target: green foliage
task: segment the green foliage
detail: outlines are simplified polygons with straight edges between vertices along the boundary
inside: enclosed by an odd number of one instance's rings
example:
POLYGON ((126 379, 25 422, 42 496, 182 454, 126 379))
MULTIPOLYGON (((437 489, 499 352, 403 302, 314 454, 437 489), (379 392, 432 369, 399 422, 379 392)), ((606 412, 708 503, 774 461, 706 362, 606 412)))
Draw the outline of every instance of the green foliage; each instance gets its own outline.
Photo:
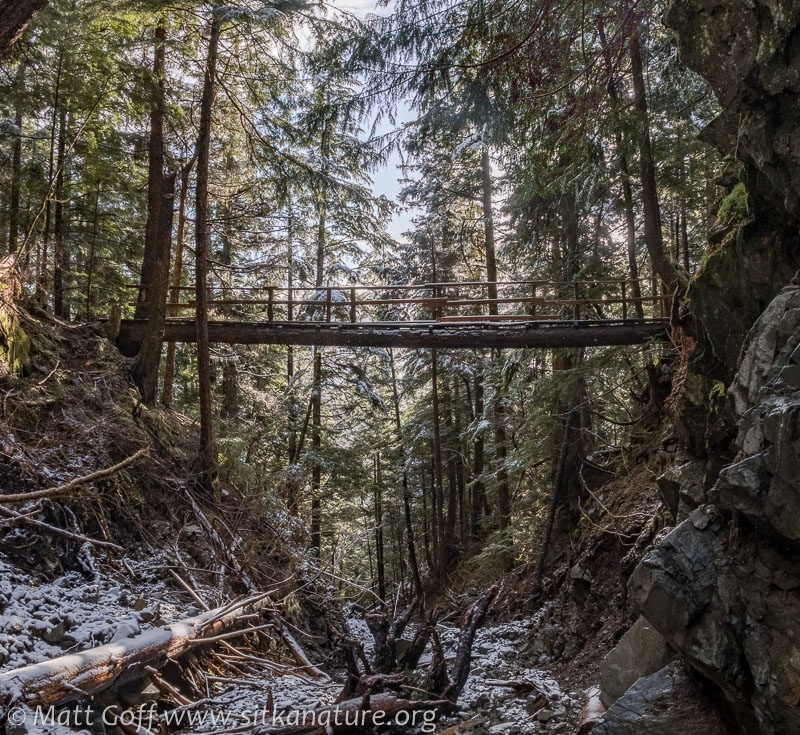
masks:
POLYGON ((26 373, 30 367, 32 343, 30 339, 24 330, 14 309, 8 305, 0 301, 0 361, 5 362, 9 371, 14 374, 19 375, 26 373))
POLYGON ((750 213, 748 201, 748 195, 744 184, 739 182, 731 191, 722 202, 717 215, 718 220, 725 224, 731 224, 742 221, 748 217, 750 213))

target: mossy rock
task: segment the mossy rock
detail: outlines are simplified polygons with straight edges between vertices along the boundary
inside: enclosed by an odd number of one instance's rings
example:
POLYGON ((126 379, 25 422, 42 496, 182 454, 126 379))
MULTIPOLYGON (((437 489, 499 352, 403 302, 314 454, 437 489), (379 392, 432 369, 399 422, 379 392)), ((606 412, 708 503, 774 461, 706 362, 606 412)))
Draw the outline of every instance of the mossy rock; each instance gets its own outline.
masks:
POLYGON ((0 360, 6 363, 10 372, 19 375, 25 374, 30 370, 32 346, 31 340, 22 327, 16 313, 12 307, 0 302, 0 360))
POLYGON ((725 224, 729 224, 737 222, 742 222, 750 216, 750 210, 747 191, 743 183, 740 182, 734 187, 729 195, 725 197, 721 204, 717 217, 719 221, 725 224))

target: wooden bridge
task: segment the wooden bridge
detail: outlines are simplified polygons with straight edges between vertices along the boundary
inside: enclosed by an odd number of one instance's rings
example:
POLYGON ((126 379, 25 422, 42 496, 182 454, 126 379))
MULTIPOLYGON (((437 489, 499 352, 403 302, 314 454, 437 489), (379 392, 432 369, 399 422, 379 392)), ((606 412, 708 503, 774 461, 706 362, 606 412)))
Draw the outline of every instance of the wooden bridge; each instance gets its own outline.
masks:
MULTIPOLYGON (((669 296, 658 292, 658 283, 640 278, 638 298, 632 281, 588 280, 571 282, 531 281, 429 283, 417 285, 358 285, 286 288, 274 286, 253 288, 215 287, 208 292, 210 342, 220 343, 427 348, 513 348, 630 345, 667 338, 669 296)), ((193 287, 173 288, 163 338, 170 342, 196 342, 193 287)), ((122 319, 119 334, 120 340, 138 342, 143 338, 147 324, 143 320, 122 319)))

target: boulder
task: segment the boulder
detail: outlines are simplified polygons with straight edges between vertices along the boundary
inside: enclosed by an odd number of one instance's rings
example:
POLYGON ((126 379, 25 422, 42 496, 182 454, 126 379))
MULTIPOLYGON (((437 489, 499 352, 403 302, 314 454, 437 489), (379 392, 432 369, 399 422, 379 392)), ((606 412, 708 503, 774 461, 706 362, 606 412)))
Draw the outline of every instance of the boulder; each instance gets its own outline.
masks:
POLYGON ((663 668, 674 655, 667 645, 664 639, 644 617, 640 617, 606 656, 600 665, 600 696, 604 706, 609 707, 631 687, 639 678, 650 675, 663 668))
POLYGON ((686 735, 728 735, 729 731, 724 725, 712 702, 704 696, 678 663, 673 663, 653 674, 640 679, 618 700, 610 707, 601 720, 591 731, 592 735, 686 735))

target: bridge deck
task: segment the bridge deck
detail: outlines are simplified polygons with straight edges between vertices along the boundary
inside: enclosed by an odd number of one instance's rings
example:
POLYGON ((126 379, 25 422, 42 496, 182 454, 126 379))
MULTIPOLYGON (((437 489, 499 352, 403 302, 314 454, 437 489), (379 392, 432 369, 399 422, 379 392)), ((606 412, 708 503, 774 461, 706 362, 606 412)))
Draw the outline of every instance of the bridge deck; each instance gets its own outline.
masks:
MULTIPOLYGON (((669 294, 659 293, 658 284, 647 279, 636 281, 578 281, 566 283, 540 281, 441 283, 411 285, 236 288, 224 285, 208 291, 209 339, 213 343, 386 347, 498 348, 567 347, 641 344, 653 339, 666 339, 668 323, 666 316, 669 294)), ((163 337, 168 342, 196 342, 196 320, 181 315, 195 308, 194 300, 181 301, 181 295, 193 296, 193 287, 172 288, 163 337)), ((127 319, 121 321, 117 342, 135 345, 144 338, 146 321, 127 319)), ((140 288, 138 304, 142 305, 147 295, 140 288)))
MULTIPOLYGON (((323 322, 247 322, 209 321, 209 338, 212 343, 424 348, 545 348, 642 344, 654 339, 668 339, 668 319, 615 321, 608 320, 497 322, 394 322, 327 323, 323 322)), ((196 325, 194 320, 168 319, 164 333, 165 342, 196 342, 196 325)), ((145 334, 146 324, 144 320, 122 320, 119 339, 139 342, 145 334)))

